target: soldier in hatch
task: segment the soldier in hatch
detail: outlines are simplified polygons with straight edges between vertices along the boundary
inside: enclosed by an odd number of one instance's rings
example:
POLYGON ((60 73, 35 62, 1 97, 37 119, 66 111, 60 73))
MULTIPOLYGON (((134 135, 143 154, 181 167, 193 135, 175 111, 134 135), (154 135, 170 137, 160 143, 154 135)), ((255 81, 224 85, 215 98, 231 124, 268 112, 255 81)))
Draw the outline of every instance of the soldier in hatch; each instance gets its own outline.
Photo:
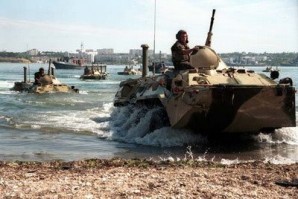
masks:
POLYGON ((40 78, 44 76, 44 68, 39 68, 39 72, 37 72, 34 74, 34 78, 35 80, 34 84, 38 85, 41 84, 40 79, 40 78))
POLYGON ((183 30, 179 30, 177 34, 176 33, 176 38, 177 40, 171 48, 172 56, 172 60, 176 71, 177 70, 181 70, 194 69, 194 68, 190 63, 190 54, 197 49, 194 48, 190 49, 187 43, 188 43, 188 37, 187 32, 183 30))

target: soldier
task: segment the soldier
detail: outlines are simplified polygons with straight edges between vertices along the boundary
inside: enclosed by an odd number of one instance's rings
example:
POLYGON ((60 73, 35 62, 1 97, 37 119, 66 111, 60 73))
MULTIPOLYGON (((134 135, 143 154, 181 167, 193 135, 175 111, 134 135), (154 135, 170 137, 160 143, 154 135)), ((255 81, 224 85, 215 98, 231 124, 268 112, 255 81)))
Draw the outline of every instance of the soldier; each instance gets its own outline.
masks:
POLYGON ((90 73, 90 68, 89 70, 88 66, 85 66, 84 71, 84 75, 89 75, 90 73))
POLYGON ((37 85, 40 84, 40 78, 44 76, 44 68, 40 67, 42 68, 39 68, 39 72, 36 72, 34 75, 35 82, 33 83, 37 85))
POLYGON ((188 43, 188 37, 187 32, 183 30, 179 30, 176 36, 177 41, 175 43, 171 48, 172 54, 172 60, 176 71, 177 70, 181 70, 194 69, 194 68, 190 63, 190 54, 195 50, 197 50, 194 48, 190 49, 187 43, 188 43))

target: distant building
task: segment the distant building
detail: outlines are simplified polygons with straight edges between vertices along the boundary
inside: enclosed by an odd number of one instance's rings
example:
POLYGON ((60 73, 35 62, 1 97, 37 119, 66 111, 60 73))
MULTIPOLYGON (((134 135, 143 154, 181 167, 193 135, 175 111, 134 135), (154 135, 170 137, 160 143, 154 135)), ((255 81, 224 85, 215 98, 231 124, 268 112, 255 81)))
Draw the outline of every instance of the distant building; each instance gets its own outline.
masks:
POLYGON ((263 56, 259 55, 261 56, 256 56, 256 60, 258 61, 262 61, 263 62, 268 60, 268 57, 267 56, 263 56))
POLYGON ((134 56, 142 56, 142 50, 140 49, 130 49, 129 51, 129 55, 134 56))
POLYGON ((97 54, 95 57, 95 62, 100 63, 114 63, 118 64, 123 63, 127 63, 131 60, 131 56, 129 54, 125 53, 118 53, 116 54, 97 54))
MULTIPOLYGON (((130 49, 129 51, 129 55, 136 57, 138 56, 142 56, 142 49, 130 49)), ((153 50, 148 50, 148 56, 152 56, 153 54, 153 50)))
POLYGON ((35 56, 39 54, 39 51, 36 49, 33 49, 29 50, 26 52, 28 55, 35 56))
POLYGON ((114 54, 114 49, 97 49, 97 54, 100 55, 105 55, 114 54))
POLYGON ((88 62, 90 63, 94 63, 95 61, 95 57, 97 54, 97 52, 95 51, 88 51, 87 53, 87 50, 84 57, 86 57, 88 62))
POLYGON ((97 52, 92 49, 86 49, 85 51, 86 53, 93 52, 97 52))

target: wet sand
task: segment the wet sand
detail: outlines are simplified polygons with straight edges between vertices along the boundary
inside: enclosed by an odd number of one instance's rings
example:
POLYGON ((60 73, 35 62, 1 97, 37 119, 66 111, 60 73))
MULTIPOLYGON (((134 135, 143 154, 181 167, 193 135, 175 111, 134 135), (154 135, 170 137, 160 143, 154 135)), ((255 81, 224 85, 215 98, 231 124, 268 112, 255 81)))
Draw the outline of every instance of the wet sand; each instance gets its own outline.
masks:
POLYGON ((229 165, 225 165, 209 162, 200 162, 191 160, 175 162, 167 161, 162 161, 156 162, 138 159, 134 160, 113 159, 107 160, 93 159, 89 160, 70 162, 61 162, 57 161, 47 162, 0 162, 0 198, 267 198, 295 198, 298 194, 298 189, 296 181, 298 178, 298 163, 289 165, 277 165, 261 162, 245 163, 229 165), (277 185, 285 182, 292 182, 292 184, 284 183, 285 186, 277 185))

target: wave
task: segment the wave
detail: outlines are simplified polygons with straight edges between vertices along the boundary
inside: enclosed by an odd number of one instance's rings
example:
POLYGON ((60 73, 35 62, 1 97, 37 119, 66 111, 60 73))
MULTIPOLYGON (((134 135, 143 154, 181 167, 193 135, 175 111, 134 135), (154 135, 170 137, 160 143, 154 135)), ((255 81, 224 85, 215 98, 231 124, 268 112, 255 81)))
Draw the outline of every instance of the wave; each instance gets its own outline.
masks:
POLYGON ((275 155, 277 156, 271 157, 264 158, 266 159, 262 162, 266 163, 277 164, 281 164, 285 165, 286 164, 288 165, 297 163, 298 161, 295 161, 289 158, 286 158, 279 155, 275 155))
POLYGON ((271 157, 266 157, 260 160, 242 160, 238 158, 233 159, 219 158, 218 160, 215 158, 208 158, 207 159, 206 154, 196 157, 188 151, 185 155, 185 157, 181 159, 181 158, 169 156, 164 158, 160 158, 160 160, 165 161, 175 162, 184 161, 190 160, 200 162, 210 162, 219 163, 223 165, 235 165, 244 163, 248 163, 261 162, 267 164, 284 165, 288 165, 295 164, 298 162, 296 159, 296 161, 292 159, 278 155, 271 157))
POLYGON ((0 88, 6 88, 4 89, 11 88, 14 86, 14 82, 8 81, 0 81, 0 88))
POLYGON ((163 122, 163 118, 157 118, 160 120, 152 120, 157 116, 161 116, 163 111, 162 107, 157 107, 149 108, 145 106, 127 106, 123 107, 118 107, 113 110, 109 123, 110 129, 110 137, 107 139, 128 143, 132 143, 151 146, 165 147, 182 146, 191 144, 195 144, 202 143, 206 142, 206 138, 202 136, 185 129, 175 129, 171 128, 167 122, 163 122))
POLYGON ((288 128, 283 128, 275 130, 275 132, 271 134, 265 134, 261 133, 254 138, 258 141, 258 142, 274 144, 282 144, 297 145, 298 147, 298 127, 286 127, 288 128))
MULTIPOLYGON (((36 110, 36 111, 26 113, 23 111, 14 114, 11 118, 12 118, 10 124, 12 126, 19 129, 38 129, 42 131, 51 132, 68 132, 70 131, 80 133, 89 133, 101 135, 106 133, 106 129, 108 124, 107 122, 98 122, 93 118, 101 117, 109 117, 110 114, 104 110, 109 109, 109 105, 104 105, 104 107, 98 107, 86 108, 81 110, 73 109, 65 109, 56 107, 53 111, 50 105, 48 109, 42 110, 41 111, 38 105, 34 105, 36 110)), ((74 100, 76 105, 77 105, 78 101, 74 100)), ((32 101, 33 104, 39 103, 32 101)), ((67 103, 73 103, 72 101, 67 103)), ((43 108, 45 106, 42 104, 43 108)))
POLYGON ((59 114, 50 112, 44 113, 44 115, 39 114, 38 118, 34 119, 32 115, 29 114, 30 120, 22 120, 22 118, 18 119, 14 119, 14 127, 21 129, 40 129, 46 131, 55 131, 53 132, 70 131, 82 133, 85 132, 99 134, 103 133, 100 130, 103 124, 102 123, 98 123, 88 118, 93 114, 92 113, 86 114, 86 112, 78 111, 72 111, 70 112, 60 112, 59 114))
MULTIPOLYGON (((278 165, 289 165, 297 163, 298 161, 293 160, 289 158, 283 157, 279 155, 277 155, 273 157, 266 157, 265 159, 261 160, 261 162, 266 163, 278 165)), ((250 163, 255 162, 260 160, 240 160, 237 158, 235 159, 221 159, 219 162, 224 165, 231 165, 245 163, 250 163)), ((209 160, 204 160, 207 161, 209 160)))
POLYGON ((5 95, 15 94, 17 92, 15 91, 0 91, 0 94, 5 95))
MULTIPOLYGON (((182 146, 187 145, 204 144, 208 144, 208 139, 200 134, 196 134, 189 130, 185 129, 172 129, 167 122, 160 121, 161 124, 157 124, 158 128, 151 130, 152 122, 156 122, 156 120, 151 120, 157 115, 162 115, 162 107, 157 107, 149 108, 145 106, 131 106, 119 107, 114 108, 110 115, 108 123, 109 129, 110 130, 108 139, 128 143, 132 143, 144 145, 164 147, 182 146)), ((252 136, 257 142, 262 143, 298 145, 298 127, 290 128, 282 128, 277 130, 272 134, 265 134, 261 133, 256 136, 252 136)), ((107 118, 103 121, 107 123, 107 118)), ((250 135, 247 139, 251 139, 250 135)))

